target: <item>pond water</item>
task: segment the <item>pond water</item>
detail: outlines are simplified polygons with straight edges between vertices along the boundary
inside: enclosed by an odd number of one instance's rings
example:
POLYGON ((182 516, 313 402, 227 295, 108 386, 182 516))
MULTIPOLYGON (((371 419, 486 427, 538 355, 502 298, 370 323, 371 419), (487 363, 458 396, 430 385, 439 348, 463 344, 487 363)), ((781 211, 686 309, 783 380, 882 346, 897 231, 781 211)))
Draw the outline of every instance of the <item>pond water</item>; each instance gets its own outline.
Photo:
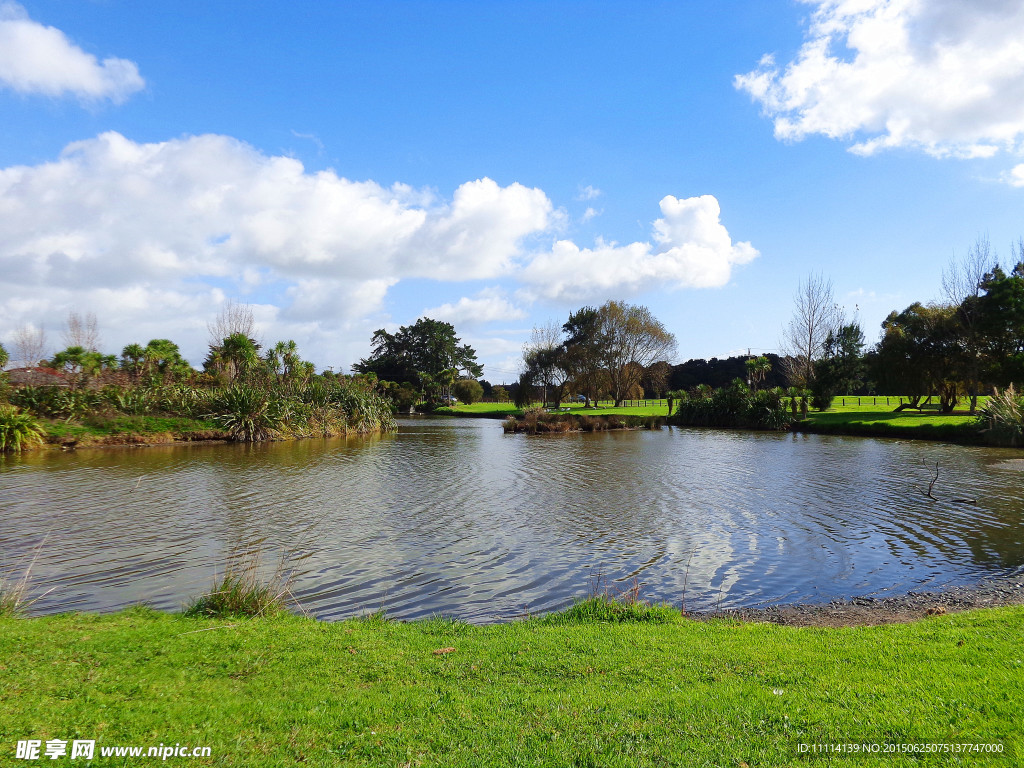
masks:
POLYGON ((504 435, 497 420, 403 419, 398 434, 368 439, 312 440, 251 445, 193 445, 33 454, 0 457, 0 568, 15 579, 30 565, 34 595, 51 589, 31 611, 112 610, 143 601, 158 609, 177 610, 191 597, 208 589, 230 555, 260 542, 264 566, 270 572, 285 551, 294 576, 292 592, 310 614, 333 620, 382 608, 393 618, 413 618, 441 614, 481 623, 561 609, 596 587, 625 590, 637 579, 643 597, 696 609, 731 608, 941 588, 1019 569, 1024 565, 1024 481, 1019 452, 917 442, 848 437, 676 429, 548 436, 504 435), (923 494, 939 467, 932 500, 923 494))

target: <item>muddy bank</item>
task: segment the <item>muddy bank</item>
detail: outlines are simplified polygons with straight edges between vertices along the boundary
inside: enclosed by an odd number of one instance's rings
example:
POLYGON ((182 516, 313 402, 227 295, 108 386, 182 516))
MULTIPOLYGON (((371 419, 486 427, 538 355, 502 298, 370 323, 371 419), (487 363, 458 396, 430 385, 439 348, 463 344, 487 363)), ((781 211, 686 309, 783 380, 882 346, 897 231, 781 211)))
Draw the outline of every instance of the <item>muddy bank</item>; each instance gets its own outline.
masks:
POLYGON ((722 611, 692 612, 687 615, 698 620, 726 618, 744 621, 767 622, 790 626, 823 627, 848 627, 910 622, 933 616, 970 610, 1024 604, 1024 569, 1005 576, 987 579, 972 586, 959 586, 939 591, 920 591, 892 597, 854 597, 825 604, 797 604, 722 611))

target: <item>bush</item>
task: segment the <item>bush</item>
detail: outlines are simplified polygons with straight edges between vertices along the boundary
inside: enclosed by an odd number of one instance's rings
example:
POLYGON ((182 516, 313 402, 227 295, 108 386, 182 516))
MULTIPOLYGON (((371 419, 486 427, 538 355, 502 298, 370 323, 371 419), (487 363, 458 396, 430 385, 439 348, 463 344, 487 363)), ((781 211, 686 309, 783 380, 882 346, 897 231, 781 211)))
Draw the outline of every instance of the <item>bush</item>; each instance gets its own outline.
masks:
POLYGON ((482 399, 483 395, 483 386, 478 382, 471 379, 462 379, 454 383, 453 388, 454 395, 461 401, 467 404, 472 404, 482 399))
POLYGON ((1024 445, 1024 397, 1018 396, 1012 385, 991 396, 982 411, 979 419, 983 427, 983 434, 986 441, 993 444, 1013 447, 1024 445))
POLYGON ((213 411, 205 416, 229 433, 233 440, 244 442, 256 442, 280 437, 285 421, 279 401, 267 392, 259 388, 242 385, 236 385, 222 391, 216 396, 211 404, 213 411))
POLYGON ((17 452, 41 443, 43 438, 43 429, 35 418, 13 406, 0 406, 0 452, 17 452))
POLYGON ((791 419, 787 413, 783 390, 776 388, 754 392, 747 387, 745 383, 737 378, 732 384, 709 393, 704 390, 696 390, 680 402, 675 414, 671 419, 672 424, 690 426, 781 430, 787 429, 791 419))

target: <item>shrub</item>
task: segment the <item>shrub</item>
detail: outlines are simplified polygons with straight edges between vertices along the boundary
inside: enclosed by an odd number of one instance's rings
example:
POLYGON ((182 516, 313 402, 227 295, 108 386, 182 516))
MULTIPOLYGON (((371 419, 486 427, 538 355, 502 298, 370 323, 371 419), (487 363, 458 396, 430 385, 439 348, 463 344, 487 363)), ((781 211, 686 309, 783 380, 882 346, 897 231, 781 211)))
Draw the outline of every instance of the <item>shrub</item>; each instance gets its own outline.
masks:
POLYGON ((226 389, 219 393, 212 402, 213 412, 205 416, 228 432, 233 440, 244 442, 256 442, 279 437, 285 424, 283 413, 278 400, 262 389, 244 385, 237 385, 226 389))
POLYGON ((982 411, 979 420, 983 427, 983 434, 987 442, 998 445, 1011 446, 1024 446, 1024 397, 1018 396, 1012 384, 1001 392, 997 392, 991 396, 982 411))
POLYGON ((471 379, 462 379, 455 382, 452 388, 456 397, 461 401, 467 404, 472 404, 479 401, 483 396, 483 386, 478 382, 471 379))
POLYGON ((696 390, 681 402, 670 422, 678 425, 693 426, 780 430, 786 429, 790 422, 782 389, 777 388, 753 392, 738 378, 732 384, 709 393, 705 390, 696 390))
POLYGON ((0 406, 0 452, 17 452, 41 443, 43 438, 43 429, 35 418, 13 406, 0 406))

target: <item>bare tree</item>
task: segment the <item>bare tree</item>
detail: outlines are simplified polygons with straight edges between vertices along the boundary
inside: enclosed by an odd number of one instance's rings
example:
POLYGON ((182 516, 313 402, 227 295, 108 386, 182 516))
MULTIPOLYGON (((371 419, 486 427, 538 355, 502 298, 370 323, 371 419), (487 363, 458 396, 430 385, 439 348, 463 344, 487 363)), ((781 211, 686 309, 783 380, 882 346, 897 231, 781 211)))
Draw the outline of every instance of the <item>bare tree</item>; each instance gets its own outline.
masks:
POLYGON ((530 341, 523 348, 523 370, 520 379, 521 384, 542 386, 542 402, 547 403, 550 386, 553 390, 556 406, 560 405, 566 385, 570 376, 563 344, 561 327, 550 320, 544 325, 532 328, 530 341))
POLYGON ((813 273, 800 283, 794 297, 794 314, 785 330, 781 344, 783 356, 790 358, 784 364, 791 386, 807 387, 814 378, 814 362, 823 355, 825 340, 844 323, 843 313, 836 303, 832 283, 819 273, 813 273))
POLYGON ((616 407, 639 385, 645 369, 659 361, 673 359, 676 353, 676 339, 646 307, 614 301, 610 301, 599 308, 599 333, 603 346, 602 359, 616 407))
POLYGON ((954 257, 942 274, 942 287, 947 304, 955 311, 961 335, 964 367, 963 371, 972 414, 976 413, 985 346, 984 335, 980 329, 981 311, 980 300, 983 278, 999 264, 998 256, 992 248, 987 235, 979 235, 964 257, 958 260, 954 257))
POLYGON ((988 235, 979 235, 962 259, 952 258, 942 274, 942 285, 945 298, 952 305, 959 306, 969 297, 978 297, 981 290, 980 286, 985 274, 999 264, 998 256, 992 248, 988 235))
POLYGON ((97 317, 92 311, 88 312, 83 315, 73 309, 67 315, 66 326, 63 336, 65 347, 80 347, 90 352, 97 352, 100 342, 97 317))
POLYGON ((45 330, 42 326, 22 325, 18 325, 14 333, 13 344, 14 358, 18 367, 36 367, 47 355, 47 342, 45 330))
POLYGON ((255 340, 256 328, 252 305, 236 303, 229 299, 222 307, 215 320, 207 324, 210 347, 217 347, 229 336, 238 333, 255 340))

